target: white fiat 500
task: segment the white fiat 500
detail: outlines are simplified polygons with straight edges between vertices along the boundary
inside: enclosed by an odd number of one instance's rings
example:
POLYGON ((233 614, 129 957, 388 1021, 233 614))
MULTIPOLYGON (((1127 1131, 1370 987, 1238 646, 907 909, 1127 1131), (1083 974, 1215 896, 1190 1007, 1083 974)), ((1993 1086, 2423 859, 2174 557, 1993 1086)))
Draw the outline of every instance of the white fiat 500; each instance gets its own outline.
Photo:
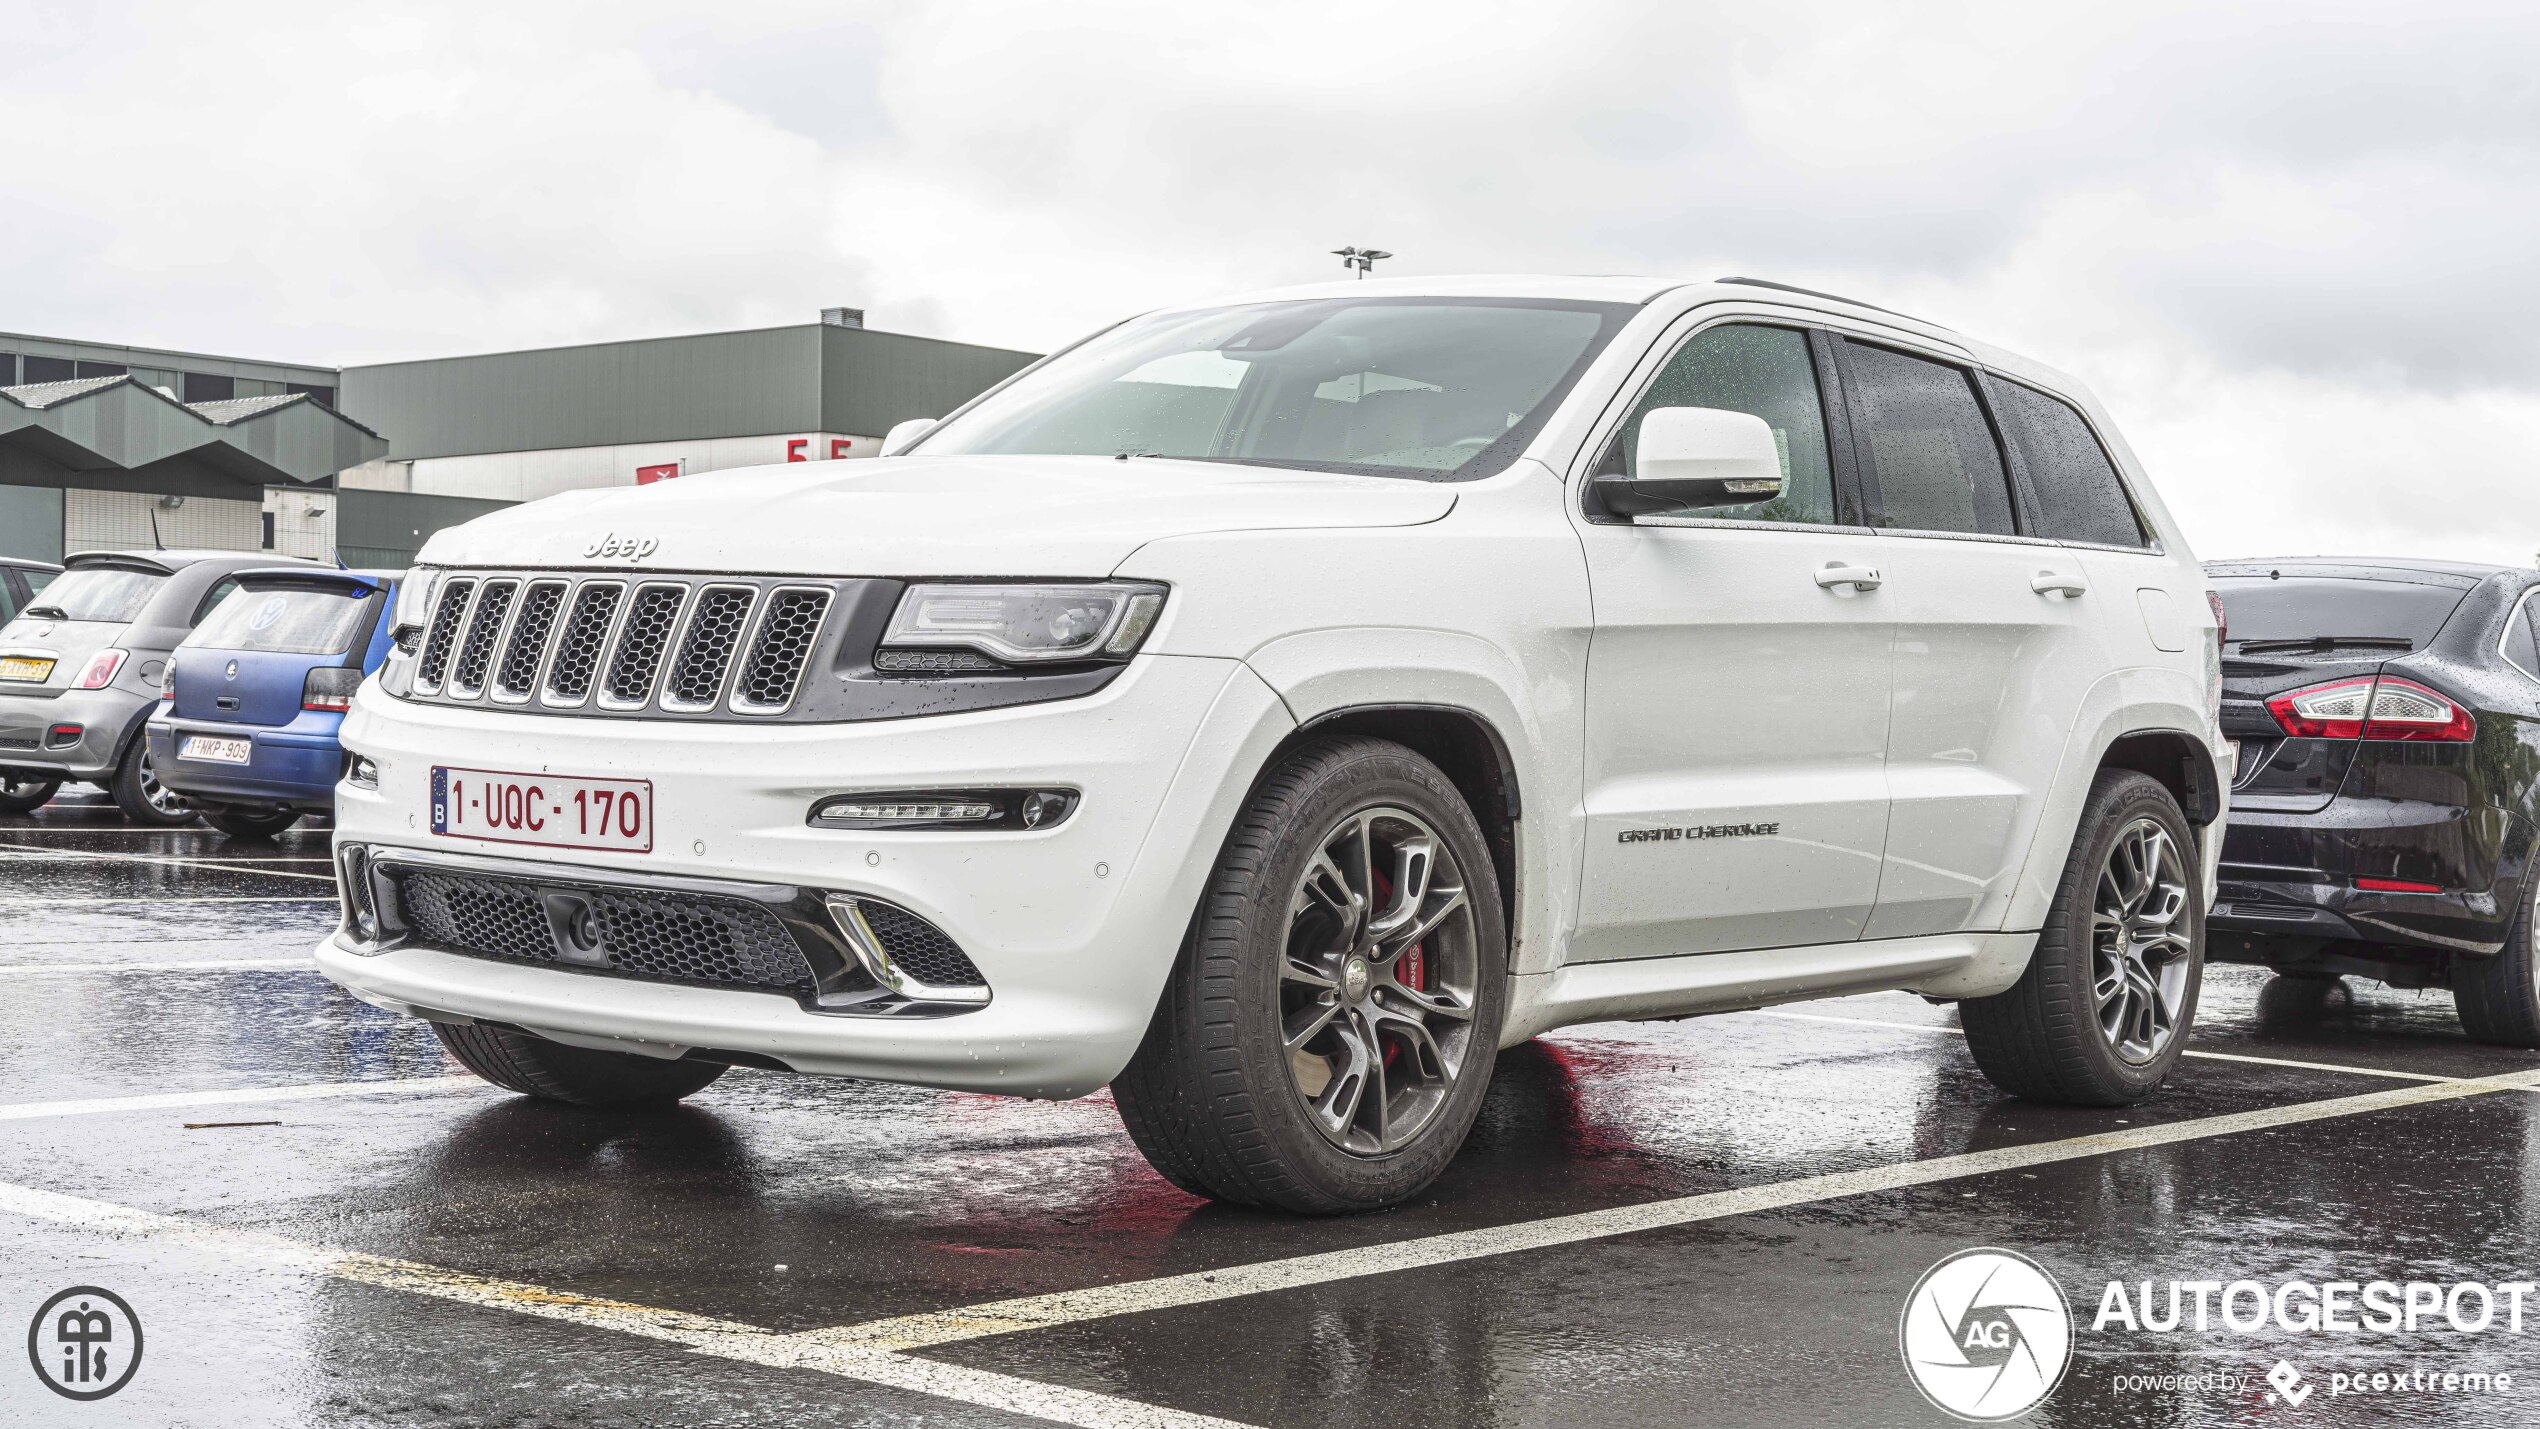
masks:
POLYGON ((433 537, 398 606, 398 650, 346 723, 338 848, 346 921, 317 954, 326 973, 375 1005, 430 1020, 458 1060, 512 1091, 597 1106, 668 1102, 741 1065, 1048 1098, 1111 1087, 1135 1143, 1172 1182, 1207 1196, 1314 1212, 1382 1206, 1423 1188, 1467 1135, 1501 1048, 1568 1023, 1688 1015, 1883 988, 1956 1001, 1978 1065, 2016 1095, 2103 1106, 2152 1096, 2178 1059, 2194 1013, 2230 756, 2217 731, 2217 627, 2204 576, 2106 415, 2068 378, 1918 319, 1756 280, 1485 279, 1347 282, 1134 318, 1050 357, 939 421, 902 428, 885 459, 741 470, 537 502, 433 537))

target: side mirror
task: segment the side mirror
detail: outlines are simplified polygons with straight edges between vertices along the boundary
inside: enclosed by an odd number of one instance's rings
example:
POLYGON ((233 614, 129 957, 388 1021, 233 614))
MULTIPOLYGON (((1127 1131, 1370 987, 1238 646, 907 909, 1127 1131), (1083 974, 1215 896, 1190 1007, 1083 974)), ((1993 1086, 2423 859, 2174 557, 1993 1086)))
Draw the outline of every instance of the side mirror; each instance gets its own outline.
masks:
POLYGON ((885 436, 880 454, 885 456, 898 455, 933 427, 939 419, 917 418, 903 421, 893 425, 885 436))
POLYGON ((1642 419, 1636 455, 1637 477, 1609 474, 1595 477, 1592 488, 1607 510, 1625 516, 1673 513, 1756 502, 1778 496, 1782 489, 1781 457, 1771 429, 1762 419, 1748 413, 1693 407, 1651 409, 1642 419))

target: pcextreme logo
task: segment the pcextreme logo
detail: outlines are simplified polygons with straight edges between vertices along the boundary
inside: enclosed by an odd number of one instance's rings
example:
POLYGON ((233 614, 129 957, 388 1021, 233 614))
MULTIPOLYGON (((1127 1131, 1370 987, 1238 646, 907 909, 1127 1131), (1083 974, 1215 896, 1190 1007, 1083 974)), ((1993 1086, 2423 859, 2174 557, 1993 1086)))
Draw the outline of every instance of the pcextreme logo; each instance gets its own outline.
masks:
POLYGON ((1979 1247, 1953 1254, 1927 1270, 1910 1292, 1899 1325, 1900 1353, 1909 1376, 1931 1404, 1956 1418, 1981 1422, 2007 1420, 2025 1414, 2052 1394, 2070 1364, 2073 1334, 2068 1302, 2052 1277, 2037 1263, 2012 1251, 1979 1247))

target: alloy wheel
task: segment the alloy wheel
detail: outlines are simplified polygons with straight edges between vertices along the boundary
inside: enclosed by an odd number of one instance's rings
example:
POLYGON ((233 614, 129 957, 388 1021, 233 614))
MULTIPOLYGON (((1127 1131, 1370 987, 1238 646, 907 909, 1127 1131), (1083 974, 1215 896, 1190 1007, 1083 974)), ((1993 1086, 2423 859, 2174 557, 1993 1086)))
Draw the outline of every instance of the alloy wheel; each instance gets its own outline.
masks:
POLYGON ((139 760, 138 785, 149 806, 164 816, 174 817, 193 812, 191 805, 179 794, 161 783, 156 777, 153 759, 148 749, 137 752, 139 760))
POLYGON ((2110 1047, 2128 1064, 2143 1065, 2160 1056, 2181 1032, 2180 1019, 2192 970, 2192 944, 2183 922, 2189 895, 2184 863, 2177 843, 2157 820, 2139 817, 2126 825, 2113 843, 2094 886, 2091 925, 2095 1021, 2110 1047))
POLYGON ((1327 830, 1291 896, 1279 994, 1284 1043, 1292 1086, 1321 1135, 1344 1151, 1361 1156, 1381 1156, 1409 1144, 1435 1119, 1476 1050, 1472 1034, 1478 984, 1478 950, 1464 869, 1429 823, 1400 807, 1383 806, 1352 813, 1327 830))

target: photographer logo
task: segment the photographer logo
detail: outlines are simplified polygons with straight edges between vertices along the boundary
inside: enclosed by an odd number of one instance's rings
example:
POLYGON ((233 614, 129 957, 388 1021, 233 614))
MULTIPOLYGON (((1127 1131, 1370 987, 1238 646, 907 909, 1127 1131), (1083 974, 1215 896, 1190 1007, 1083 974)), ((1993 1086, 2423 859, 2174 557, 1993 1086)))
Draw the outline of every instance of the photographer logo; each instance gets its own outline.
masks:
POLYGON ((2072 1329, 2067 1301, 2050 1275, 2036 1263, 2013 1252, 1982 1248, 1958 1252, 1926 1270, 1909 1295, 1899 1326, 1900 1351, 1909 1376, 1927 1399, 1947 1414, 1973 1421, 1999 1421, 2021 1416, 2047 1398, 2058 1385, 2071 1359, 2072 1329))
POLYGON ((141 1326, 132 1308, 116 1294, 94 1286, 75 1286, 55 1294, 38 1310, 28 1332, 28 1353, 36 1373, 54 1392, 76 1400, 97 1400, 114 1394, 129 1382, 141 1361, 143 1346, 141 1326))

